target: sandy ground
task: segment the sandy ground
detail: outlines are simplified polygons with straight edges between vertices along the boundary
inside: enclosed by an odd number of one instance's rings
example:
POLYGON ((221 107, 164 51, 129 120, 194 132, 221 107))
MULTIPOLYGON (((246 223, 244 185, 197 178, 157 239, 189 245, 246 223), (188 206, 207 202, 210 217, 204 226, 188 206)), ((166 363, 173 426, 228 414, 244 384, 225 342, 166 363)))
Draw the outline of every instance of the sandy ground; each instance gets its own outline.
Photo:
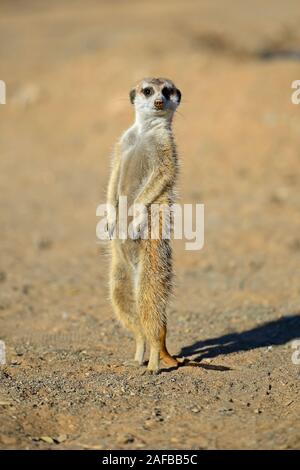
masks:
POLYGON ((291 103, 291 81, 300 78, 300 11, 298 1, 157 1, 103 1, 43 2, 0 2, 0 78, 7 83, 7 105, 0 105, 0 222, 1 226, 0 279, 0 337, 6 344, 7 364, 0 366, 0 448, 118 449, 212 449, 247 448, 286 449, 300 447, 299 417, 300 365, 292 363, 293 340, 300 338, 300 107, 291 103), (174 127, 181 159, 180 202, 205 203, 205 247, 199 252, 185 251, 183 242, 175 242, 176 284, 174 299, 169 309, 169 346, 172 354, 196 360, 200 367, 182 367, 176 370, 165 370, 152 378, 123 364, 133 355, 134 342, 115 320, 108 299, 106 246, 95 242, 96 206, 104 201, 112 146, 122 130, 129 126, 134 116, 128 100, 128 89, 139 78, 150 75, 171 77, 182 91, 183 101, 174 127))

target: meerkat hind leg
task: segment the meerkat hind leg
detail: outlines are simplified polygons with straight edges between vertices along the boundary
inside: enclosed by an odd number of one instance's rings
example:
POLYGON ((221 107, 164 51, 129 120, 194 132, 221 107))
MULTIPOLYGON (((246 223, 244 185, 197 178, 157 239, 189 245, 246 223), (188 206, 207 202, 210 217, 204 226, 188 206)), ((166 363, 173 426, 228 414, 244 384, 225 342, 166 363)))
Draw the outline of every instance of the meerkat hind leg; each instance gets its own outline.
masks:
POLYGON ((159 364, 160 354, 159 347, 153 346, 151 344, 150 349, 150 353, 148 365, 148 371, 152 373, 158 373, 159 369, 159 364))
POLYGON ((169 354, 166 348, 165 343, 166 330, 165 326, 166 318, 166 306, 171 287, 171 271, 170 250, 167 241, 158 240, 148 242, 147 239, 143 245, 139 283, 139 287, 137 295, 137 309, 141 324, 147 340, 150 346, 150 353, 148 365, 148 370, 154 372, 159 370, 159 365, 160 359, 168 360, 173 365, 178 364, 169 354))
POLYGON ((123 261, 117 260, 113 258, 111 273, 111 297, 115 312, 118 318, 121 322, 134 336, 136 340, 136 352, 133 360, 125 361, 124 364, 134 366, 143 364, 145 349, 145 341, 136 312, 136 305, 133 290, 133 283, 130 270, 123 261))
POLYGON ((161 329, 160 336, 160 358, 166 365, 171 366, 178 366, 178 361, 170 355, 167 349, 166 344, 166 335, 167 329, 164 325, 161 329))

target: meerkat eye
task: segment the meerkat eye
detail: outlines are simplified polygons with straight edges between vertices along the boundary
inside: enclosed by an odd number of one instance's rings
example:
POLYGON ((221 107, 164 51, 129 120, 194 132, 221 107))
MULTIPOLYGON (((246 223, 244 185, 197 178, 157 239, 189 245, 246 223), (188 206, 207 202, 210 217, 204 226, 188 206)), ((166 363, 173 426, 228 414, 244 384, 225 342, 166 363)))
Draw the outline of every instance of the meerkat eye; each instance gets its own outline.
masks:
POLYGON ((163 96, 167 99, 170 99, 170 94, 171 96, 172 90, 170 88, 166 87, 165 86, 162 90, 162 92, 163 96))
POLYGON ((149 87, 147 87, 142 90, 143 94, 147 97, 153 94, 153 88, 149 87))

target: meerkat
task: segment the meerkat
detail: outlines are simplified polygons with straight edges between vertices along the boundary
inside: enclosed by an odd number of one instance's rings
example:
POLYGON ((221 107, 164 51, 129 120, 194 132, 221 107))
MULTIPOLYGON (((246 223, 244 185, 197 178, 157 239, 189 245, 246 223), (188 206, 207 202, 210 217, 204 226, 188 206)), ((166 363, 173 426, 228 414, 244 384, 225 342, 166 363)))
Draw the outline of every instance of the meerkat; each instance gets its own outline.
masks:
POLYGON ((142 226, 137 223, 135 236, 124 240, 116 235, 118 222, 115 217, 118 207, 118 201, 121 196, 127 196, 128 205, 138 206, 140 204, 147 208, 146 218, 149 218, 151 204, 165 204, 170 206, 174 199, 174 187, 178 172, 178 158, 172 130, 173 116, 181 100, 181 93, 171 80, 163 78, 147 78, 140 81, 129 93, 130 101, 135 111, 135 123, 125 131, 116 145, 113 155, 111 172, 107 194, 107 227, 111 240, 110 295, 115 313, 123 325, 134 335, 136 342, 135 363, 143 366, 146 343, 150 346, 148 371, 155 373, 159 372, 160 360, 170 366, 177 366, 178 362, 169 353, 166 346, 167 320, 166 309, 172 288, 172 253, 170 241, 160 236, 156 239, 142 237, 142 226))

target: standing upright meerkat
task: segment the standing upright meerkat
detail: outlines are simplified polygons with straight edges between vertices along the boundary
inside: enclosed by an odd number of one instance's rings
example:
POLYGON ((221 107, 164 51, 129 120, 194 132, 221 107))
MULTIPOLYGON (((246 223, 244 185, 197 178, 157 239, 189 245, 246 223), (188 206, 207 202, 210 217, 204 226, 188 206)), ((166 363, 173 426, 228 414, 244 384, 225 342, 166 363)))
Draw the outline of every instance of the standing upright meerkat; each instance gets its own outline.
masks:
MULTIPOLYGON (((135 122, 121 137, 115 147, 107 196, 107 228, 111 239, 110 294, 115 313, 123 325, 134 335, 136 342, 136 351, 134 359, 138 365, 143 365, 146 342, 150 347, 148 370, 155 373, 159 370, 160 360, 171 366, 177 366, 178 362, 169 353, 166 346, 166 331, 167 323, 166 308, 172 287, 172 254, 170 240, 161 236, 161 230, 156 240, 142 236, 143 224, 133 215, 134 237, 121 240, 117 233, 119 221, 116 217, 120 196, 127 196, 128 206, 138 207, 141 203, 146 209, 146 220, 151 220, 151 204, 162 204, 170 207, 174 199, 174 187, 178 171, 177 154, 172 131, 172 119, 181 99, 181 94, 172 81, 164 78, 147 78, 140 81, 129 93, 130 100, 135 110, 135 122)), ((159 224, 161 228, 161 218, 159 224)))

